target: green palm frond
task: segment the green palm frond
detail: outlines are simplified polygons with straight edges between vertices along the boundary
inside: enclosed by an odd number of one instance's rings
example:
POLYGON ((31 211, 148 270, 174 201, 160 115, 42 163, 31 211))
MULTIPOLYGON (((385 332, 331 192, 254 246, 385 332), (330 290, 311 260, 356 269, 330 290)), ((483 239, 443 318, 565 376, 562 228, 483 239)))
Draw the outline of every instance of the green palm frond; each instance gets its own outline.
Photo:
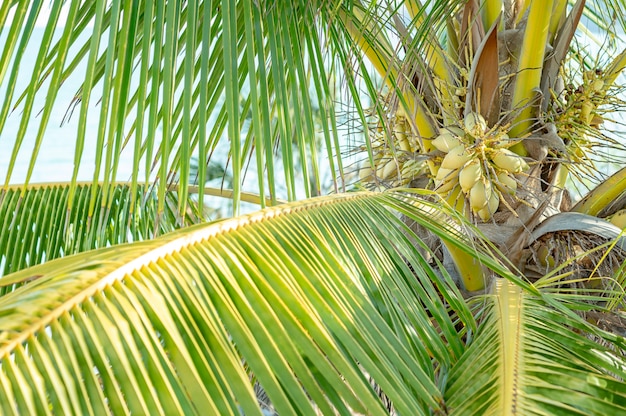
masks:
POLYGON ((313 412, 312 402, 321 412, 384 414, 384 410, 368 379, 372 379, 401 413, 424 414, 443 405, 437 385, 438 364, 448 369, 464 352, 463 331, 459 334, 454 326, 476 327, 454 284, 438 276, 412 243, 402 222, 384 204, 390 201, 411 209, 426 223, 430 220, 426 212, 420 213, 420 204, 379 194, 367 193, 330 197, 292 204, 231 220, 179 230, 151 241, 117 246, 58 259, 3 278, 0 283, 26 282, 24 286, 0 298, 1 405, 5 413, 74 413, 99 412, 155 414, 238 414, 239 407, 247 414, 259 414, 250 379, 252 375, 266 391, 275 409, 282 414, 313 412), (442 302, 438 288, 451 297, 453 309, 442 302), (29 379, 30 391, 22 381, 29 379))
MULTIPOLYGON (((133 193, 129 184, 113 184, 110 189, 111 193, 109 207, 100 209, 91 214, 89 208, 94 189, 92 185, 79 183, 75 193, 71 196, 69 183, 32 185, 25 190, 20 186, 9 187, 6 191, 0 191, 0 216, 3 220, 0 224, 0 252, 1 276, 60 257, 97 248, 129 242, 149 239, 173 230, 183 225, 195 224, 204 219, 203 214, 197 215, 198 210, 191 210, 198 203, 189 198, 187 205, 191 208, 181 217, 178 213, 178 195, 174 192, 167 192, 165 210, 159 215, 156 194, 151 186, 142 185, 133 193)), ((97 206, 103 197, 103 186, 97 185, 95 189, 97 206)))
MULTIPOLYGON (((28 86, 24 91, 15 90, 18 73, 31 70, 23 50, 31 42, 36 18, 41 14, 42 2, 4 2, 0 10, 0 28, 8 34, 3 49, 0 83, 8 87, 0 105, 0 132, 5 127, 13 109, 20 108, 23 115, 3 185, 8 186, 28 129, 36 128, 37 133, 26 179, 28 184, 49 123, 51 109, 70 104, 57 102, 58 90, 69 87, 63 84, 83 65, 87 66, 74 102, 79 109, 75 161, 72 182, 76 181, 87 136, 87 117, 96 117, 98 121, 94 183, 101 181, 105 190, 116 180, 120 150, 127 147, 133 150, 133 189, 142 181, 159 180, 158 197, 163 201, 168 184, 178 180, 181 188, 180 212, 184 211, 190 155, 197 154, 202 161, 220 157, 232 173, 235 208, 239 205, 244 175, 250 160, 255 163, 260 197, 291 199, 319 194, 321 190, 321 174, 330 169, 333 178, 344 176, 334 108, 335 65, 323 52, 324 48, 348 50, 345 38, 324 33, 324 26, 335 18, 334 6, 321 2, 274 2, 270 4, 226 1, 153 2, 138 0, 121 1, 72 2, 64 29, 60 27, 59 13, 63 0, 52 1, 49 18, 28 86), (47 97, 42 117, 31 121, 41 96, 47 97), (228 141, 228 150, 220 154, 215 151, 218 144, 228 141), (16 11, 11 25, 5 25, 8 11, 16 11), (327 164, 317 160, 323 152, 326 147, 327 164), (284 196, 277 183, 286 183, 284 196), (280 148, 280 158, 274 154, 280 148)), ((206 177, 205 163, 200 163, 199 179, 206 177)), ((347 67, 348 56, 344 56, 338 67, 347 67)), ((335 180, 335 190, 343 185, 335 180)))
POLYGON ((447 405, 452 414, 470 415, 557 414, 578 414, 591 415, 620 414, 626 410, 626 396, 622 379, 626 376, 623 355, 581 335, 578 330, 593 331, 589 325, 575 315, 564 313, 563 307, 557 309, 540 297, 531 295, 504 279, 496 280, 493 294, 484 298, 479 304, 481 320, 479 331, 473 344, 466 350, 466 354, 451 371, 446 390, 447 405))

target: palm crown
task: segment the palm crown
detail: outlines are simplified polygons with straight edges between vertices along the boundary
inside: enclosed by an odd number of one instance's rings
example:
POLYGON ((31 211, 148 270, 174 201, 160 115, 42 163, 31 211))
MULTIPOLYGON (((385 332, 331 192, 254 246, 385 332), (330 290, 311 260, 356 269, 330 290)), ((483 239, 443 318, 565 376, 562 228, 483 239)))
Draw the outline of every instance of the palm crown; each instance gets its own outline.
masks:
POLYGON ((68 1, 66 25, 57 28, 64 2, 53 1, 28 87, 22 92, 15 87, 42 2, 16 1, 0 5, 3 46, 0 81, 5 89, 0 114, 0 130, 20 108, 18 132, 0 198, 0 409, 5 413, 259 414, 262 408, 280 413, 363 414, 476 414, 553 413, 616 414, 625 409, 622 304, 626 240, 621 235, 626 215, 626 168, 618 171, 573 205, 564 186, 570 175, 583 180, 600 176, 594 164, 605 148, 620 145, 603 127, 621 104, 617 79, 626 64, 626 54, 605 43, 607 60, 593 60, 575 43, 582 16, 610 37, 623 28, 621 3, 548 1, 386 2, 108 1, 68 1), (29 184, 61 88, 82 64, 86 68, 76 95, 77 117, 75 167, 66 184, 29 184), (21 145, 32 122, 36 127, 35 145, 24 185, 11 184, 21 145), (244 201, 265 209, 207 224, 215 196, 231 199, 235 215, 244 201), (94 139, 97 151, 92 183, 77 181, 85 141, 94 139), (132 176, 127 183, 117 180, 122 149, 133 149, 132 176), (361 144, 346 146, 340 127, 347 119, 364 133, 361 144), (216 174, 233 188, 204 186, 216 174), (331 192, 324 194, 323 172, 332 172, 331 192), (98 132, 86 131, 89 116, 98 118, 98 132), (346 117, 335 102, 342 98, 351 111, 346 117))

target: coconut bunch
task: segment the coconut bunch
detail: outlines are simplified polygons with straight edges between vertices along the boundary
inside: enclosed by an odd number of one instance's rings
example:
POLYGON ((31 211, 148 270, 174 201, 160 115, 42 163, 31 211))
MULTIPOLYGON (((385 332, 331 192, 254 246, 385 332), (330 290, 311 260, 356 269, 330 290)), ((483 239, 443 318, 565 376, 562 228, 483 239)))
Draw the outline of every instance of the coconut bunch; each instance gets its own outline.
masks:
MULTIPOLYGON (((409 186, 418 178, 431 178, 429 186, 443 197, 461 206, 467 206, 474 215, 484 221, 490 220, 502 203, 506 203, 505 194, 515 199, 518 183, 529 167, 525 158, 509 149, 520 141, 509 139, 507 125, 496 124, 490 127, 482 115, 475 112, 469 112, 457 122, 438 128, 438 134, 433 138, 420 141, 411 128, 409 120, 399 111, 395 113, 394 117, 386 120, 385 125, 392 132, 390 139, 386 139, 385 128, 380 122, 371 129, 374 135, 371 143, 373 165, 367 158, 359 171, 360 180, 365 183, 369 183, 373 188, 409 186), (428 153, 423 150, 430 147, 428 153)), ((360 151, 367 151, 366 146, 361 146, 360 151)))
MULTIPOLYGON (((581 81, 576 87, 571 83, 559 91, 554 91, 550 104, 545 116, 554 126, 565 146, 565 152, 556 152, 551 156, 563 158, 574 169, 588 163, 588 156, 594 152, 593 148, 603 142, 607 142, 607 147, 621 147, 618 143, 610 141, 602 132, 601 127, 611 107, 619 108, 624 106, 617 94, 619 89, 613 86, 602 69, 598 68, 594 70, 585 70, 580 77, 581 81)), ((561 78, 575 78, 576 74, 571 72, 567 74, 562 74, 561 78)))
POLYGON ((431 176, 433 189, 445 198, 454 199, 464 198, 472 212, 484 221, 488 221, 499 208, 504 195, 515 196, 518 182, 516 175, 521 175, 530 168, 524 158, 508 149, 516 143, 509 138, 505 128, 498 125, 490 129, 482 115, 471 111, 457 124, 441 127, 438 135, 430 141, 434 149, 427 158, 420 158, 420 144, 412 133, 409 123, 402 116, 388 123, 393 125, 392 140, 386 145, 381 126, 377 126, 378 137, 373 141, 374 157, 372 166, 367 160, 359 172, 361 181, 389 187, 407 186, 418 177, 431 176))
MULTIPOLYGON (((423 163, 423 158, 419 158, 420 148, 408 122, 405 116, 396 114, 392 119, 388 119, 385 124, 379 122, 369 130, 372 134, 371 143, 373 164, 366 160, 359 170, 359 177, 362 182, 371 184, 376 187, 391 187, 410 186, 412 180, 424 176, 427 172, 427 166, 423 163), (385 128, 390 129, 390 134, 386 134, 385 128)), ((364 145, 357 150, 362 153, 368 151, 364 145)))
MULTIPOLYGON (((508 134, 513 117, 501 115, 510 102, 499 97, 500 91, 506 89, 500 78, 506 81, 510 58, 498 54, 497 44, 506 42, 508 38, 499 38, 496 24, 486 35, 480 27, 480 38, 468 39, 474 30, 469 23, 479 22, 471 1, 456 16, 451 27, 455 27, 456 58, 460 61, 449 61, 455 56, 439 52, 439 62, 414 61, 408 54, 400 67, 397 79, 404 80, 380 95, 383 108, 370 110, 376 124, 370 128, 369 143, 359 149, 368 155, 360 166, 359 176, 362 182, 374 189, 409 186, 415 183, 435 191, 459 209, 482 221, 489 221, 507 200, 515 200, 520 179, 528 171, 530 158, 512 148, 523 138, 510 139, 508 134), (486 54, 494 76, 490 85, 477 82, 477 73, 472 55, 479 55, 486 45, 493 49, 486 54), (479 97, 478 88, 486 99, 491 97, 490 107, 479 97), (425 73, 418 68, 430 66, 431 70, 425 73)), ((378 59, 387 55, 380 51, 368 57, 378 59)), ((389 62, 374 62, 375 66, 389 68, 389 62)), ((406 28, 398 27, 398 33, 406 32, 406 28)), ((376 38, 379 45, 386 43, 380 38, 376 38)), ((437 55, 437 49, 431 53, 437 55)), ((388 68, 387 73, 393 75, 388 68)))
POLYGON ((462 193, 468 202, 472 212, 484 221, 488 221, 499 208, 503 194, 515 195, 517 187, 516 175, 528 170, 528 164, 521 156, 508 149, 514 142, 510 141, 507 133, 500 127, 489 129, 483 116, 477 113, 471 112, 464 117, 463 128, 452 126, 442 128, 439 135, 432 141, 432 145, 443 154, 435 179, 435 190, 444 196, 458 197, 462 193))

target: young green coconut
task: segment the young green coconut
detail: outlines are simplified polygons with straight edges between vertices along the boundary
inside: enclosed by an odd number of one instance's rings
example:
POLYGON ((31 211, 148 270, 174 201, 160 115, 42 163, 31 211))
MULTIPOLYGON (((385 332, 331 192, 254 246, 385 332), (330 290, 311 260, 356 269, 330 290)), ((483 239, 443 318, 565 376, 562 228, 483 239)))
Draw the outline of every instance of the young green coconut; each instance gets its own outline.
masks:
MULTIPOLYGON (((402 19, 400 11, 392 18, 395 35, 400 38, 404 53, 400 59, 385 32, 373 22, 345 21, 356 42, 386 82, 382 111, 371 111, 375 122, 364 149, 368 154, 360 169, 361 182, 373 188, 420 187, 432 190, 483 231, 511 261, 512 266, 523 270, 531 259, 541 262, 537 252, 541 239, 530 240, 530 231, 545 219, 568 208, 565 184, 568 177, 594 173, 592 153, 605 137, 601 130, 609 104, 613 110, 623 104, 617 98, 616 78, 626 65, 626 52, 621 52, 610 62, 592 69, 570 48, 586 3, 580 0, 570 9, 565 1, 470 1, 460 3, 456 14, 449 17, 445 30, 430 27, 430 33, 415 38, 426 39, 422 45, 411 38, 422 30, 423 11, 418 2, 405 2, 405 9, 411 20, 402 19)), ((469 255, 447 246, 466 289, 471 291, 485 288, 485 282, 477 278, 482 269, 469 255)), ((597 217, 611 200, 601 190, 590 193, 587 204, 577 204, 574 210, 597 217)), ((626 169, 616 173, 610 194, 626 192, 626 169)), ((614 215, 617 225, 626 202, 603 216, 614 215)), ((561 257, 562 262, 575 256, 569 251, 561 257)), ((612 238, 600 235, 602 242, 612 238)))

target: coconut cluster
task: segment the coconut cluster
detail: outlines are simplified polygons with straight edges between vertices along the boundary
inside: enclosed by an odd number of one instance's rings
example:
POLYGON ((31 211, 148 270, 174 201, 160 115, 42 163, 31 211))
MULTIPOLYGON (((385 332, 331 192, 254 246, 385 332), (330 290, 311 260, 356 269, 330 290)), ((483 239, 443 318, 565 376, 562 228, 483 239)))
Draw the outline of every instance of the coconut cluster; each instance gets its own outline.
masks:
MULTIPOLYGON (((380 125, 373 129, 374 136, 372 140, 373 166, 367 161, 359 170, 360 181, 379 184, 383 183, 389 187, 408 186, 413 179, 426 174, 427 169, 422 158, 415 158, 420 152, 420 147, 406 119, 400 115, 396 115, 394 119, 387 120, 387 124, 391 130, 392 140, 386 142, 384 133, 380 125)), ((367 152, 366 148, 362 145, 361 152, 367 152)))
POLYGON ((432 140, 432 145, 444 155, 435 176, 435 190, 444 196, 457 195, 462 192, 467 199, 472 212, 484 221, 489 220, 499 207, 503 193, 515 195, 517 187, 516 175, 528 169, 528 165, 522 157, 507 148, 513 144, 505 132, 498 129, 488 129, 487 123, 480 114, 472 112, 466 115, 463 121, 463 127, 451 126, 442 128, 438 136, 432 140))
POLYGON ((577 87, 569 85, 565 88, 563 94, 551 101, 552 107, 549 111, 547 117, 556 126, 559 136, 567 146, 567 153, 555 155, 568 160, 573 168, 587 164, 589 154, 592 153, 592 148, 606 139, 599 129, 604 120, 604 115, 611 105, 622 105, 609 91, 610 83, 605 80, 605 75, 601 69, 585 71, 582 75, 582 84, 577 87))
POLYGON ((375 186, 393 187, 410 185, 411 180, 433 174, 435 190, 449 200, 461 196, 467 200, 473 213, 484 221, 489 220, 498 209, 504 194, 515 195, 517 188, 517 180, 515 176, 527 170, 528 166, 524 158, 508 149, 516 142, 509 139, 504 128, 499 126, 490 129, 482 115, 471 111, 464 118, 460 124, 440 128, 439 133, 430 143, 438 151, 424 154, 406 119, 398 115, 392 120, 387 120, 387 126, 392 126, 391 133, 392 140, 386 142, 379 124, 372 141, 373 165, 367 159, 359 172, 360 179, 375 186))

